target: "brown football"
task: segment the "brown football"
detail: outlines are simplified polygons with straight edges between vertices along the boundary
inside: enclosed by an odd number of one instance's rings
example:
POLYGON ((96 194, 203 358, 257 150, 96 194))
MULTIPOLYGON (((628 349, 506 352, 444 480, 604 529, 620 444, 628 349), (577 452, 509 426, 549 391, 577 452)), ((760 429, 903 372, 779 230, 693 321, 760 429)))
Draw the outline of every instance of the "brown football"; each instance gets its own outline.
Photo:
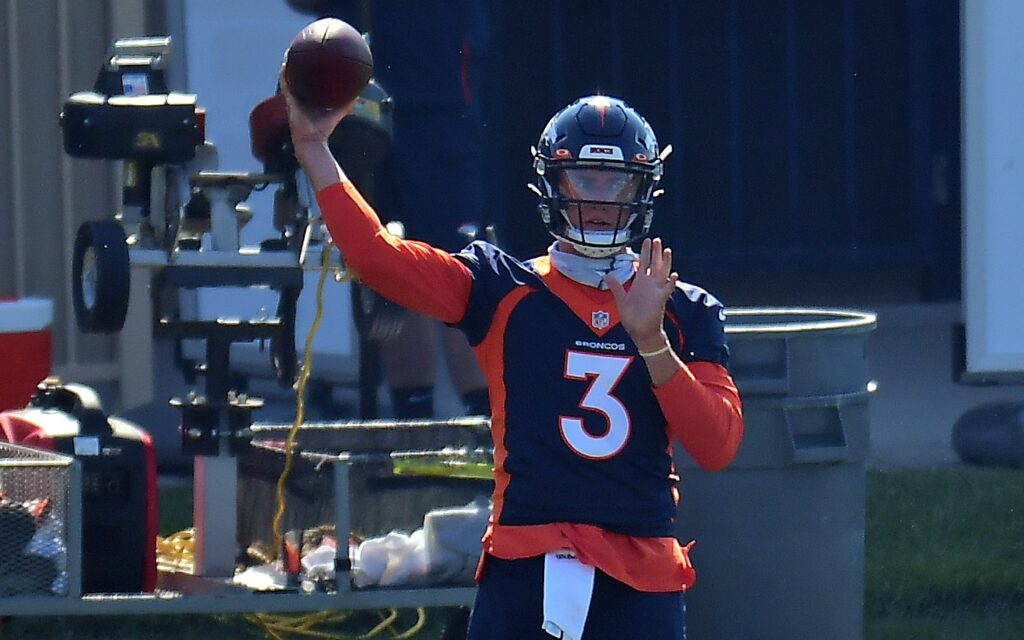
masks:
POLYGON ((357 97, 370 79, 373 69, 372 53, 365 40, 357 30, 342 20, 335 18, 323 18, 308 25, 294 38, 286 54, 285 75, 290 90, 303 106, 321 109, 332 109, 343 105, 357 97))

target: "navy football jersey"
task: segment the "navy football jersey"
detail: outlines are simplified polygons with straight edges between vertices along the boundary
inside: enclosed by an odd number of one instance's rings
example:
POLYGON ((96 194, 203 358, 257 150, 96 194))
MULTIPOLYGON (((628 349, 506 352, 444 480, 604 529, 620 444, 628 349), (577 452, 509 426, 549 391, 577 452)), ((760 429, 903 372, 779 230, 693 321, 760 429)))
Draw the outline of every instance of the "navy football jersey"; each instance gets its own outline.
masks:
MULTIPOLYGON (((621 323, 611 293, 575 283, 553 269, 547 256, 522 263, 492 245, 476 241, 456 256, 468 266, 474 280, 465 316, 455 325, 467 335, 487 376, 492 400, 496 482, 494 516, 501 525, 523 525, 568 522, 592 524, 611 531, 636 536, 673 536, 675 474, 664 416, 654 394, 648 370, 621 323)), ((683 362, 698 360, 727 365, 722 304, 701 288, 680 282, 666 305, 665 332, 683 362)))

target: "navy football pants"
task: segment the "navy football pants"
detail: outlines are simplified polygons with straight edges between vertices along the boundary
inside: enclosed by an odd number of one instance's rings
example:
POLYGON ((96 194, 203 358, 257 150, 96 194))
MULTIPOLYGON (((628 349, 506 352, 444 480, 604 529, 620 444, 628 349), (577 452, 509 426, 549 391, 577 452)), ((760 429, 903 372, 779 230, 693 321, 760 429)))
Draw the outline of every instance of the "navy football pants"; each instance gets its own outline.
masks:
MULTIPOLYGON (((468 640, 554 640, 542 630, 543 556, 519 560, 505 560, 488 556, 469 623, 468 640)), ((639 592, 596 569, 593 595, 582 640, 620 640, 634 638, 649 640, 685 640, 685 601, 682 593, 657 593, 639 592)))

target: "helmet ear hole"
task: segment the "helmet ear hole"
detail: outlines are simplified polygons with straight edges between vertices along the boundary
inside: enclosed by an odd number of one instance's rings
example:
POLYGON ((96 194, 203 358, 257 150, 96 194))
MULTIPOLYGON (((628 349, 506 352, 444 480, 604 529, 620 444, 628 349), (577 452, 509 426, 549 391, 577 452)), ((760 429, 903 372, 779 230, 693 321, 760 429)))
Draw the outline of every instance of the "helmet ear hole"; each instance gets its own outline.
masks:
POLYGON ((644 212, 642 230, 640 236, 646 236, 650 230, 651 225, 653 221, 653 207, 647 207, 645 214, 644 212))
POLYGON ((551 220, 550 209, 547 204, 542 203, 538 206, 538 210, 540 214, 542 221, 546 226, 550 226, 551 220))

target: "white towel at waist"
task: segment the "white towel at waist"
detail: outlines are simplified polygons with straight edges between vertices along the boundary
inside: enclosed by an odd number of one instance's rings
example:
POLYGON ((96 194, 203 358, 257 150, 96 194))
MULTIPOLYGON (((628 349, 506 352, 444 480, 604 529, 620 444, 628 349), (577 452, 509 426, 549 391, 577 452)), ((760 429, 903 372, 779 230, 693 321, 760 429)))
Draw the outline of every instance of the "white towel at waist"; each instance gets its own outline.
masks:
POLYGON ((543 630, 556 638, 567 640, 581 640, 592 596, 594 583, 594 568, 580 562, 572 551, 565 549, 545 554, 543 594, 543 630))

